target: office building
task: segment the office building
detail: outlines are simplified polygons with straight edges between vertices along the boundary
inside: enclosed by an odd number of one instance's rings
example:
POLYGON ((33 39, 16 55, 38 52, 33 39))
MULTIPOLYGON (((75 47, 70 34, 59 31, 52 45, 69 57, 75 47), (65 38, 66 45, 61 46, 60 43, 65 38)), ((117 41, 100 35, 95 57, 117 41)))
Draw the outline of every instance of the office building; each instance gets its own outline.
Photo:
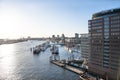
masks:
POLYGON ((78 33, 75 33, 74 44, 80 44, 80 40, 79 35, 78 33))
POLYGON ((119 70, 120 66, 120 8, 116 8, 118 9, 113 9, 100 12, 93 14, 92 18, 93 19, 88 21, 89 30, 90 38, 90 55, 89 70, 90 72, 100 75, 100 76, 109 80, 120 80, 120 68, 119 70))
POLYGON ((84 59, 89 60, 90 50, 90 45, 89 34, 81 34, 81 42, 80 46, 81 50, 81 54, 82 58, 86 58, 84 59))

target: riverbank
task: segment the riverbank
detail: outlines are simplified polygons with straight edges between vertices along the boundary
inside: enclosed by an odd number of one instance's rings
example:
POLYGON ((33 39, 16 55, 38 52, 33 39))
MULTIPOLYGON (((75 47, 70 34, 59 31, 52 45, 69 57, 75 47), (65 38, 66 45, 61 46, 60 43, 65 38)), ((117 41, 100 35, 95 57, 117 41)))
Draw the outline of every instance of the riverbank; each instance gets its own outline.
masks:
POLYGON ((1 39, 0 41, 0 45, 5 44, 10 44, 22 42, 27 41, 27 40, 18 39, 16 40, 17 39, 7 40, 1 39))

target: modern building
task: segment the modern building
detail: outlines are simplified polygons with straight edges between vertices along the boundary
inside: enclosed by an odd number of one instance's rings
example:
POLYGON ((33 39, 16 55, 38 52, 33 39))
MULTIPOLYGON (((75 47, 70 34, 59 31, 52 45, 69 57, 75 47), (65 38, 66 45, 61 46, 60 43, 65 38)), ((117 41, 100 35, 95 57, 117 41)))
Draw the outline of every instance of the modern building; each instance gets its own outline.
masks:
POLYGON ((78 33, 75 33, 74 43, 76 44, 80 44, 80 40, 79 35, 78 33))
POLYGON ((68 49, 71 48, 75 47, 74 38, 72 36, 70 39, 70 37, 66 39, 65 42, 66 46, 68 49))
POLYGON ((51 41, 54 42, 55 42, 55 37, 56 39, 55 35, 52 35, 51 41))
POLYGON ((60 39, 59 35, 57 35, 56 40, 57 43, 59 43, 61 39, 60 39))
POLYGON ((58 34, 57 37, 58 38, 60 38, 58 34))
POLYGON ((65 36, 66 35, 62 34, 61 39, 62 43, 65 44, 65 36))
POLYGON ((93 14, 92 18, 93 19, 88 21, 89 30, 90 38, 90 50, 91 48, 90 54, 89 71, 96 74, 100 75, 102 77, 107 79, 108 80, 120 80, 120 8, 116 8, 118 9, 113 9, 100 12, 93 14))
POLYGON ((79 50, 79 46, 81 41, 80 40, 79 34, 77 33, 75 33, 75 37, 70 37, 65 39, 66 45, 67 47, 72 48, 77 48, 75 49, 79 50))
POLYGON ((79 34, 77 33, 75 33, 75 38, 79 38, 79 34))
POLYGON ((90 50, 90 43, 89 34, 81 34, 81 42, 80 46, 81 50, 81 54, 82 58, 86 58, 84 59, 89 60, 90 50))

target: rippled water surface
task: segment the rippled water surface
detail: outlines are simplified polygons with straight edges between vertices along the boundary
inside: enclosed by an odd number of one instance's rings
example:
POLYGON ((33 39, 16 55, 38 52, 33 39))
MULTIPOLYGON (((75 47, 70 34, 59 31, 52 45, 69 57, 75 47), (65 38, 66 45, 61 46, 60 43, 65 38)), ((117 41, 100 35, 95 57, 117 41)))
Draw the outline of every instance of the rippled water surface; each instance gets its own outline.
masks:
MULTIPOLYGON (((31 51, 30 52, 30 48, 42 43, 42 41, 26 41, 28 42, 24 42, 12 44, 8 44, 0 45, 0 80, 78 80, 79 76, 78 75, 74 73, 63 69, 55 65, 50 63, 49 60, 50 55, 51 55, 49 47, 45 52, 42 52, 38 55, 33 55, 31 51)), ((69 56, 68 52, 63 48, 65 47, 60 47, 60 55, 62 59, 67 58, 69 56)))

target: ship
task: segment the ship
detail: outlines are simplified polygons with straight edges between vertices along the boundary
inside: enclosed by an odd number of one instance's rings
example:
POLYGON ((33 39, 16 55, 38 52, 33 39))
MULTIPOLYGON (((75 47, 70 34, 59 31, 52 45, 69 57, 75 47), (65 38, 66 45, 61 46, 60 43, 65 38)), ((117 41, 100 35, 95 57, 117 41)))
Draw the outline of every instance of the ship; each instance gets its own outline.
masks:
POLYGON ((53 45, 51 48, 51 53, 54 54, 59 54, 59 48, 57 46, 53 45))

